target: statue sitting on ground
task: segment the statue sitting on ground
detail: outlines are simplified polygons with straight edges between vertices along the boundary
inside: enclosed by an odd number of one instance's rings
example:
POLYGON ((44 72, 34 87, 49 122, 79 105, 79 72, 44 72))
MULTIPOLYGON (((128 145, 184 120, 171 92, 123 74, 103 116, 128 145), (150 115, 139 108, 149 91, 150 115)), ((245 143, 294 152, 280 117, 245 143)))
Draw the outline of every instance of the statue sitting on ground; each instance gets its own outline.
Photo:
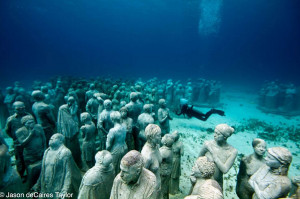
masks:
POLYGON ((137 151, 133 150, 129 152, 122 158, 120 167, 122 171, 115 177, 111 193, 110 199, 157 199, 157 184, 155 175, 147 169, 143 167, 144 163, 142 155, 137 151))
POLYGON ((95 157, 96 162, 95 166, 88 170, 85 174, 81 182, 81 184, 79 190, 78 199, 109 199, 111 190, 112 188, 114 177, 115 177, 114 168, 112 164, 112 158, 111 154, 107 151, 105 150, 101 150, 103 151, 98 152, 95 157))

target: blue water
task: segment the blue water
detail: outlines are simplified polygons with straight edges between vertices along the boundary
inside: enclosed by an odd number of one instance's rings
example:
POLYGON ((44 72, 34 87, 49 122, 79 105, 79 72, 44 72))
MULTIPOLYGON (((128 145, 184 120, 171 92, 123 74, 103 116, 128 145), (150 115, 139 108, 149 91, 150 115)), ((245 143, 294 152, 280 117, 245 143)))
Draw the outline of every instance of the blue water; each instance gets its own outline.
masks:
POLYGON ((152 77, 181 79, 202 77, 211 79, 215 79, 234 84, 256 84, 260 86, 264 80, 280 80, 284 82, 292 82, 299 85, 300 47, 300 11, 299 0, 217 0, 209 5, 209 1, 199 0, 81 0, 74 1, 58 0, 47 1, 35 0, 1 0, 0 5, 0 88, 10 84, 17 80, 30 83, 35 79, 46 80, 53 75, 70 75, 90 77, 110 75, 118 77, 139 77, 148 78, 152 77), (204 9, 210 9, 215 13, 211 17, 204 13, 204 9), (200 20, 206 24, 200 28, 200 20), (212 31, 204 27, 216 27, 212 31), (206 29, 208 34, 202 34, 206 29))

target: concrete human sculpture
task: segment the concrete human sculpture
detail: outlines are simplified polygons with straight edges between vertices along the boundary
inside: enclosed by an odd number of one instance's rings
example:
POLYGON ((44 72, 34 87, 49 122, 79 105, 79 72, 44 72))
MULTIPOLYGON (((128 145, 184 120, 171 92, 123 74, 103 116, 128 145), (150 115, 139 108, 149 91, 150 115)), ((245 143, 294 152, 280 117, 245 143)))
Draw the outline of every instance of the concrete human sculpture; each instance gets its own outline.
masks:
POLYGON ((144 112, 143 113, 139 115, 138 120, 139 136, 138 134, 139 140, 139 150, 140 152, 145 143, 146 142, 145 129, 149 124, 153 124, 154 123, 154 119, 151 114, 152 112, 152 105, 150 104, 145 104, 143 107, 144 112))
POLYGON ((99 94, 100 93, 94 93, 92 98, 89 99, 86 104, 86 110, 91 116, 94 123, 97 122, 98 112, 99 104, 100 104, 98 99, 97 98, 99 94))
POLYGON ((127 153, 128 149, 125 141, 126 137, 126 128, 122 125, 120 123, 121 118, 121 114, 117 111, 113 111, 112 113, 111 111, 110 117, 113 123, 114 123, 114 127, 110 129, 108 134, 107 137, 106 146, 106 150, 110 151, 113 159, 113 163, 115 170, 115 174, 117 175, 120 171, 120 167, 119 167, 122 157, 127 153))
POLYGON ((43 129, 40 125, 35 123, 33 116, 29 115, 22 117, 21 122, 24 126, 22 127, 17 130, 16 134, 18 141, 23 148, 23 154, 27 175, 26 184, 27 188, 30 188, 35 184, 39 177, 41 169, 41 163, 45 149, 46 149, 46 140, 43 129))
POLYGON ((166 134, 162 139, 161 141, 163 145, 159 150, 162 158, 161 169, 160 173, 161 177, 161 194, 163 199, 169 199, 169 187, 172 169, 173 163, 173 155, 172 146, 174 142, 174 139, 172 135, 168 134, 166 134))
POLYGON ((114 168, 112 164, 112 158, 111 154, 107 151, 105 150, 101 150, 103 151, 98 152, 95 157, 96 163, 92 168, 87 171, 83 177, 79 190, 78 199, 109 199, 111 190, 112 189, 114 177, 115 177, 114 168))
POLYGON ((162 135, 164 135, 170 132, 170 126, 169 121, 173 119, 170 115, 170 112, 168 108, 167 107, 165 99, 160 99, 159 102, 158 117, 159 125, 162 131, 162 135))
POLYGON ((45 96, 41 91, 37 90, 32 92, 32 96, 35 102, 32 106, 32 111, 36 118, 38 124, 40 124, 43 128, 46 139, 46 144, 48 145, 50 138, 54 133, 56 125, 55 118, 53 115, 52 111, 50 106, 43 101, 45 98, 45 96))
POLYGON ((264 155, 266 151, 266 142, 261 139, 257 138, 253 140, 252 144, 254 151, 254 153, 248 156, 243 157, 240 163, 239 171, 237 177, 236 192, 239 198, 242 199, 251 199, 253 194, 254 194, 254 191, 248 182, 250 178, 261 166, 265 165, 265 162, 264 155))
POLYGON ((147 169, 143 167, 144 163, 142 155, 137 151, 133 150, 129 152, 122 158, 120 168, 121 166, 121 172, 115 177, 111 193, 110 199, 157 199, 157 184, 155 175, 147 169))
POLYGON ((13 103, 14 111, 15 109, 15 114, 14 114, 7 119, 5 130, 6 134, 13 139, 14 146, 14 150, 16 161, 17 170, 21 177, 22 177, 25 171, 25 165, 23 155, 23 148, 18 141, 17 137, 16 136, 16 131, 23 126, 21 122, 21 119, 23 116, 30 115, 29 113, 25 112, 25 106, 23 102, 17 101, 13 103))
POLYGON ((214 134, 214 140, 204 142, 204 146, 203 144, 201 151, 200 149, 199 157, 206 156, 209 160, 215 162, 216 166, 215 172, 213 178, 218 182, 222 189, 223 189, 223 174, 227 173, 231 167, 232 167, 236 157, 237 157, 237 150, 233 147, 227 143, 227 139, 233 134, 234 130, 233 128, 226 124, 220 124, 215 127, 214 134))
POLYGON ((106 149, 106 143, 107 135, 109 132, 109 131, 114 125, 110 117, 110 115, 112 111, 112 105, 111 100, 108 99, 104 101, 104 109, 98 116, 98 118, 97 127, 100 138, 100 150, 106 149))
POLYGON ((162 158, 158 148, 161 142, 161 130, 159 126, 155 124, 150 124, 145 128, 145 133, 147 141, 144 146, 141 152, 142 155, 144 160, 144 166, 147 170, 148 169, 154 173, 156 177, 156 181, 157 185, 156 184, 156 189, 158 192, 158 197, 160 197, 161 189, 160 164, 161 166, 162 158))
POLYGON ((80 171, 76 165, 74 161, 70 150, 64 146, 64 135, 57 133, 52 136, 49 142, 49 148, 45 151, 42 163, 42 168, 40 176, 38 181, 32 189, 41 193, 47 193, 52 194, 50 198, 55 198, 72 197, 76 198, 78 191, 79 185, 81 181, 81 175, 80 171))
POLYGON ((172 169, 170 182, 169 193, 175 195, 173 194, 177 194, 180 192, 179 187, 179 180, 181 173, 181 157, 184 153, 183 145, 181 141, 179 141, 179 135, 178 131, 174 131, 172 134, 172 135, 174 138, 174 142, 172 146, 173 156, 173 165, 172 169))
POLYGON ((132 118, 128 117, 128 110, 125 106, 120 109, 121 119, 121 123, 126 129, 126 142, 128 149, 128 151, 133 150, 135 146, 134 145, 134 140, 132 132, 133 126, 133 122, 132 118))
POLYGON ((6 144, 0 140, 0 191, 5 195, 7 195, 7 193, 23 193, 23 188, 21 179, 19 175, 16 171, 16 170, 12 168, 11 163, 10 157, 8 153, 8 148, 6 144))
POLYGON ((61 133, 65 138, 65 145, 72 153, 72 155, 76 163, 80 168, 81 166, 81 155, 79 142, 78 138, 79 130, 79 124, 77 116, 76 106, 74 97, 69 97, 68 99, 68 103, 63 105, 59 108, 57 127, 57 132, 61 133))
POLYGON ((219 199, 223 198, 222 189, 218 183, 218 182, 210 178, 214 175, 214 173, 216 168, 214 162, 209 161, 204 155, 203 157, 200 157, 196 160, 194 165, 192 169, 191 181, 193 186, 192 187, 190 195, 201 195, 206 197, 204 198, 212 198, 216 199, 219 198, 219 199))
POLYGON ((283 147, 273 147, 268 149, 268 153, 266 159, 266 165, 261 167, 257 172, 253 174, 251 178, 249 179, 249 183, 256 193, 253 195, 253 199, 257 199, 264 198, 272 199, 283 198, 287 196, 291 189, 291 181, 287 176, 289 167, 292 160, 292 155, 289 150, 283 147))
POLYGON ((80 129, 80 130, 82 134, 83 141, 82 142, 82 159, 83 167, 85 167, 85 171, 87 168, 91 168, 94 164, 94 157, 96 153, 95 140, 96 142, 96 128, 93 122, 92 123, 92 118, 90 114, 87 112, 83 112, 85 113, 81 113, 80 117, 82 125, 80 129))

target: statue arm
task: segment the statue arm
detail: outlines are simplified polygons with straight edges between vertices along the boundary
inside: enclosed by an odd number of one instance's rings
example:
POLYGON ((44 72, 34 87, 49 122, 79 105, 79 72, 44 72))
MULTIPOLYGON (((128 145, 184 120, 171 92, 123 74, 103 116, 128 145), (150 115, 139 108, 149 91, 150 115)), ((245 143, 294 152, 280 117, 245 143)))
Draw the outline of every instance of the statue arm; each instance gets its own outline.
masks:
POLYGON ((70 151, 68 151, 67 154, 65 154, 63 158, 64 164, 63 163, 64 168, 65 172, 64 170, 64 175, 66 175, 62 178, 64 178, 63 185, 62 189, 60 193, 64 194, 69 192, 68 191, 70 190, 71 184, 71 179, 72 175, 71 177, 72 166, 71 162, 72 160, 72 156, 70 151))
POLYGON ((207 141, 206 143, 205 141, 202 147, 198 156, 199 157, 205 156, 205 155, 208 151, 207 145, 207 141))
POLYGON ((8 118, 6 123, 5 130, 6 134, 10 137, 13 138, 11 124, 11 120, 12 119, 8 118))
POLYGON ((231 154, 229 158, 224 162, 226 163, 224 163, 218 158, 217 154, 213 153, 212 153, 214 161, 216 165, 221 171, 224 174, 228 172, 232 166, 234 162, 237 155, 237 151, 235 148, 234 150, 231 154))
POLYGON ((111 150, 114 139, 114 133, 111 129, 107 136, 106 145, 106 150, 110 151, 111 150))

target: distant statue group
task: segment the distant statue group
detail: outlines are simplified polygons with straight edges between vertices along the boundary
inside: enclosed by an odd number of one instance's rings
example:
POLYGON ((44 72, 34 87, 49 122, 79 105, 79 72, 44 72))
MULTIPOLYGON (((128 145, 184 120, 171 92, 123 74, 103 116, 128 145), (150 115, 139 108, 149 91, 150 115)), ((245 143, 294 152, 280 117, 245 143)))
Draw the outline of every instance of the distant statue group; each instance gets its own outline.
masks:
MULTIPOLYGON (((29 197, 48 198, 112 199, 168 199, 170 195, 180 194, 181 158, 184 154, 183 144, 178 131, 170 132, 170 125, 173 118, 172 113, 168 107, 169 103, 176 104, 174 99, 178 98, 178 106, 182 97, 193 99, 194 95, 189 81, 185 90, 181 84, 177 83, 174 92, 172 81, 160 82, 154 78, 145 83, 140 81, 136 82, 125 82, 108 79, 98 79, 92 82, 80 79, 57 79, 52 83, 35 82, 30 96, 16 83, 15 88, 8 88, 4 103, 6 111, 0 111, 9 115, 5 123, 5 132, 13 141, 13 151, 9 152, 9 146, 0 134, 0 191, 6 194, 35 192, 39 194, 29 197), (10 153, 14 153, 16 170, 12 165, 10 153)), ((254 139, 252 143, 254 153, 242 158, 237 178, 236 192, 239 198, 259 198, 272 199, 285 197, 290 193, 290 197, 299 198, 299 177, 295 176, 292 181, 287 176, 292 159, 292 155, 286 148, 280 147, 267 148, 266 142, 261 139, 254 139), (268 150, 266 158, 264 156, 268 150)), ((233 135, 234 128, 226 124, 220 124, 215 127, 213 140, 204 141, 203 147, 199 146, 199 155, 194 164, 190 175, 191 187, 190 192, 186 199, 199 198, 210 198, 219 199, 224 198, 223 177, 232 167, 239 151, 226 142, 233 135)), ((212 91, 206 99, 217 100, 212 91)), ((195 89, 199 95, 208 92, 195 89)), ((218 112, 221 116, 225 112, 218 112)))

